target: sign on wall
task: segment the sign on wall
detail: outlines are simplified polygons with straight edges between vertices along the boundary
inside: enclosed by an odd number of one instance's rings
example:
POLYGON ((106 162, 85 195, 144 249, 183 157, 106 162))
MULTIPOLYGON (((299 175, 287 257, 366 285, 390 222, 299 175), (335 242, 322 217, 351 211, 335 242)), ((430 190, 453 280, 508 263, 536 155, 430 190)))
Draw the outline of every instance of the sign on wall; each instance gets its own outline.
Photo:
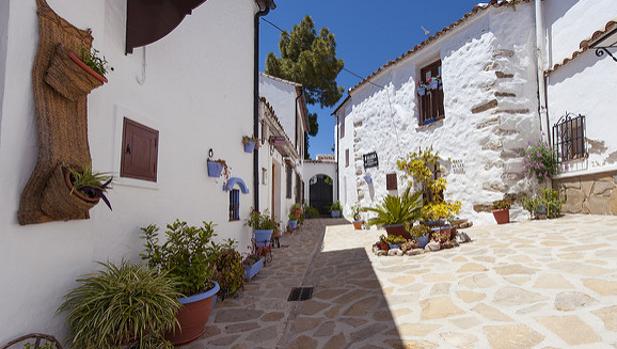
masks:
POLYGON ((366 169, 376 167, 380 166, 379 165, 379 164, 377 152, 370 152, 372 153, 365 154, 363 155, 364 167, 366 169))

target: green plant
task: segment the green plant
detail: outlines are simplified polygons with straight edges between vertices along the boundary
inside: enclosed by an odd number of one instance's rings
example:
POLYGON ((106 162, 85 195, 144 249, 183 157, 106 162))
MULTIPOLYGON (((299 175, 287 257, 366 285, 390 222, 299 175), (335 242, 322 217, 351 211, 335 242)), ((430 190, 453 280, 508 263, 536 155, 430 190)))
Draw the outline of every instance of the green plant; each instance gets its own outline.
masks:
POLYGON ((540 212, 545 210, 546 218, 552 219, 560 217, 563 201, 559 198, 559 194, 557 191, 550 188, 543 188, 535 195, 532 198, 526 197, 522 199, 522 205, 525 210, 529 211, 533 218, 538 218, 540 212))
POLYGON ((288 217, 291 221, 292 220, 302 221, 303 217, 302 218, 303 214, 302 207, 301 208, 300 204, 294 204, 290 209, 290 211, 288 217))
POLYGON ((237 243, 233 240, 229 239, 221 244, 213 244, 214 252, 217 256, 216 263, 216 274, 215 278, 218 282, 220 286, 220 290, 219 294, 223 300, 227 297, 234 297, 243 286, 244 284, 244 271, 242 257, 236 249, 237 243))
POLYGON ((119 266, 109 263, 101 263, 104 269, 94 274, 87 275, 77 280, 80 285, 68 293, 58 311, 68 311, 67 320, 72 332, 72 343, 75 348, 93 349, 104 348, 119 348, 126 344, 138 349, 161 348, 174 348, 164 338, 165 333, 173 330, 177 326, 176 314, 181 306, 177 299, 180 295, 176 290, 176 283, 164 272, 160 273, 145 266, 129 264, 123 261, 119 266))
POLYGON ((406 241, 408 240, 403 237, 394 235, 390 235, 386 237, 384 241, 388 243, 389 244, 398 245, 408 242, 406 241))
POLYGON ((556 175, 558 171, 558 165, 556 157, 553 151, 549 145, 543 142, 534 145, 530 145, 525 152, 524 164, 530 174, 534 175, 539 181, 543 181, 556 175))
POLYGON ((364 211, 360 205, 356 204, 351 208, 352 212, 353 220, 357 222, 361 220, 361 212, 365 212, 364 211))
POLYGON ((93 172, 91 167, 79 169, 68 166, 64 166, 69 172, 70 179, 73 185, 71 193, 75 190, 77 190, 91 198, 101 198, 110 209, 112 209, 110 202, 105 194, 111 187, 113 177, 109 173, 97 172, 93 172))
POLYGON ((493 210, 511 209, 512 201, 509 199, 504 199, 502 200, 494 201, 492 205, 493 210))
POLYGON ((441 171, 439 162, 440 160, 438 153, 433 152, 431 148, 410 153, 406 158, 400 159, 397 163, 399 170, 404 171, 406 176, 413 178, 413 184, 421 188, 423 199, 422 217, 426 220, 436 220, 449 218, 460 212, 462 205, 460 201, 450 202, 445 201, 443 193, 445 192, 447 186, 447 182, 445 178, 438 176, 441 171))
POLYGON ((93 48, 89 51, 82 48, 81 57, 82 61, 100 75, 105 76, 109 70, 113 71, 115 69, 109 66, 109 64, 105 56, 99 56, 100 52, 93 48))
POLYGON ((250 253, 247 257, 246 256, 242 263, 244 267, 245 266, 251 266, 258 262, 263 257, 254 253, 250 253))
POLYGON ((422 206, 421 203, 421 193, 418 192, 411 194, 410 187, 400 196, 387 195, 381 204, 374 208, 369 207, 362 209, 364 210, 375 213, 376 217, 371 218, 367 221, 369 226, 378 225, 378 226, 402 224, 413 222, 419 218, 422 206))
POLYGON ((307 206, 305 206, 304 210, 304 214, 305 218, 311 219, 318 218, 320 217, 320 213, 318 209, 313 207, 307 206))
POLYGON ((185 222, 178 220, 168 225, 165 232, 166 242, 159 245, 159 229, 155 224, 142 228, 143 236, 145 243, 145 250, 141 255, 142 259, 146 260, 151 268, 167 273, 178 282, 177 290, 185 296, 191 296, 208 290, 213 287, 213 281, 216 274, 216 252, 210 240, 216 235, 213 222, 203 222, 203 227, 190 226, 185 222))
POLYGON ((342 207, 339 201, 336 201, 330 206, 330 210, 333 211, 342 211, 342 207))
POLYGON ((416 238, 422 237, 427 235, 431 233, 431 228, 423 224, 419 224, 414 226, 409 229, 412 236, 416 238))
MULTIPOLYGON (((58 349, 56 345, 52 343, 48 342, 39 345, 36 349, 58 349)), ((31 343, 26 343, 23 345, 23 349, 35 349, 35 345, 31 343)))
POLYGON ((256 210, 252 210, 251 214, 250 214, 246 224, 250 227, 255 230, 274 230, 279 224, 272 218, 267 210, 262 214, 256 210))

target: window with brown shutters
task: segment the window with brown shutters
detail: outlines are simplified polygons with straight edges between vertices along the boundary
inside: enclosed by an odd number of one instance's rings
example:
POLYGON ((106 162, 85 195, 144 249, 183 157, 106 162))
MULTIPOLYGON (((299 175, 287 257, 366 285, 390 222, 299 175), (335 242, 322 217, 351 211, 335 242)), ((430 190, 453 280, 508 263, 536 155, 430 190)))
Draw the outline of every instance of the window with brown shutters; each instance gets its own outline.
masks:
POLYGON ((437 61, 421 69, 419 83, 419 87, 417 91, 420 103, 419 104, 419 125, 426 125, 442 119, 445 117, 443 88, 442 83, 442 65, 441 61, 437 61))
POLYGON ((156 182, 157 178, 158 145, 159 131, 153 129, 124 117, 123 128, 123 137, 120 176, 124 177, 156 182))
POLYGON ((388 191, 389 191, 398 190, 397 177, 396 173, 386 174, 386 187, 388 191))

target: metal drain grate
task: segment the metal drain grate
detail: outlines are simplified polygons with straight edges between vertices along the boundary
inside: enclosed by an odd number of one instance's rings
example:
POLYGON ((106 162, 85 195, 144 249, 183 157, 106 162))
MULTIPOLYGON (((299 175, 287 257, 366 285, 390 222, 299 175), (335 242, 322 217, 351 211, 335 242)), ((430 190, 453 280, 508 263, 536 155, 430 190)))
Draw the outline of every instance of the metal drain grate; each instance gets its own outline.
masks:
POLYGON ((294 287, 296 288, 292 288, 288 297, 288 302, 295 301, 303 301, 308 300, 312 298, 313 291, 314 287, 294 287))

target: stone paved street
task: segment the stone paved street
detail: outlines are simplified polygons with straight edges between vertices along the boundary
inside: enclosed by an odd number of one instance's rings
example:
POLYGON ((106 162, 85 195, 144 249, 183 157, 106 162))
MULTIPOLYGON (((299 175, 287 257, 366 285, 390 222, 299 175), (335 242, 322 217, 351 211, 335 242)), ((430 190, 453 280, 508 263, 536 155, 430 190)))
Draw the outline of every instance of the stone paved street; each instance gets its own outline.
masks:
POLYGON ((275 251, 274 263, 265 269, 246 289, 239 298, 221 303, 211 318, 208 332, 203 339, 188 348, 462 348, 616 348, 617 342, 617 217, 583 216, 569 216, 553 221, 528 222, 499 226, 476 227, 466 230, 474 241, 459 248, 411 257, 375 257, 369 249, 381 232, 375 230, 356 232, 351 225, 331 220, 309 220, 301 232, 284 240, 289 247, 275 251), (314 299, 301 303, 287 303, 289 288, 301 285, 315 286, 314 299), (318 249, 324 231, 323 245, 318 249))

